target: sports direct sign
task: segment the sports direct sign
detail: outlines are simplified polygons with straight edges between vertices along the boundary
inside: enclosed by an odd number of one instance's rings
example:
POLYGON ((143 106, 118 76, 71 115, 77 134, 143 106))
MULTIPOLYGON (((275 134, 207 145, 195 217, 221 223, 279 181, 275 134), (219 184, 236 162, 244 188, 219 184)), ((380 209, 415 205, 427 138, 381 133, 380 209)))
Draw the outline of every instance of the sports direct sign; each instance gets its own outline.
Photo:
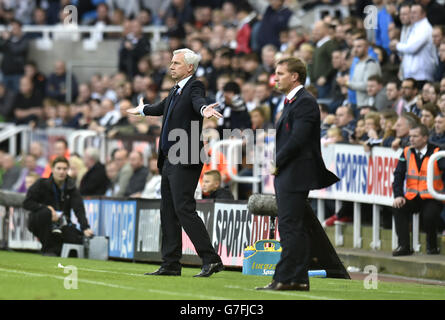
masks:
POLYGON ((336 144, 322 149, 323 156, 327 168, 333 172, 340 178, 339 182, 326 189, 311 191, 309 195, 312 198, 332 199, 375 204, 391 206, 393 202, 393 193, 392 189, 393 177, 393 173, 397 165, 402 149, 396 152, 389 148, 377 147, 372 148, 371 152, 366 152, 362 146, 340 144, 336 144))

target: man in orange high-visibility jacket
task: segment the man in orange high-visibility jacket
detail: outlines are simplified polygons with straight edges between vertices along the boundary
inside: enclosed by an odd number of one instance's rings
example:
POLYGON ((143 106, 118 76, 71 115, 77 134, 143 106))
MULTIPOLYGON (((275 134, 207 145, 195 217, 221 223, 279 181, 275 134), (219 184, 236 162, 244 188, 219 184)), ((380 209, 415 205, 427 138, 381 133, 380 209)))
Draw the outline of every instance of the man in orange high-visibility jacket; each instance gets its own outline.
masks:
MULTIPOLYGON (((410 246, 409 226, 411 221, 412 213, 420 212, 423 224, 423 228, 427 236, 427 254, 438 254, 437 243, 437 227, 439 219, 443 206, 442 202, 433 198, 427 189, 427 185, 426 181, 428 160, 433 153, 438 152, 440 148, 432 144, 428 143, 429 132, 426 126, 419 124, 410 129, 410 146, 406 147, 401 155, 397 166, 394 172, 393 192, 394 194, 394 216, 396 232, 398 237, 398 248, 393 252, 393 256, 411 255, 412 253, 410 246), (404 190, 404 182, 406 182, 405 191, 404 190)), ((444 185, 442 178, 443 171, 445 170, 445 158, 440 158, 434 165, 434 187, 436 191, 443 191, 444 185)))

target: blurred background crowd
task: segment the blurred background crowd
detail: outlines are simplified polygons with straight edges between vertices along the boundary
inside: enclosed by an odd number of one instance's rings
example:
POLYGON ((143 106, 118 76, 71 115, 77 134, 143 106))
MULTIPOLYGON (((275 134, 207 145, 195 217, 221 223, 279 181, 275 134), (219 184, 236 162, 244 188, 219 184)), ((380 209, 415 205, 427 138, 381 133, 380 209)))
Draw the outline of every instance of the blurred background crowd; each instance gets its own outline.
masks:
MULTIPOLYGON (((25 0, 21 1, 3 0, 0 6, 0 23, 6 26, 0 37, 0 49, 2 56, 0 83, 0 113, 2 121, 38 128, 65 128, 93 130, 111 139, 132 135, 146 135, 155 150, 162 119, 155 117, 128 117, 125 111, 143 98, 146 103, 153 103, 165 98, 174 84, 168 68, 174 49, 188 47, 201 55, 202 59, 195 75, 206 85, 208 102, 219 102, 224 119, 204 121, 205 134, 210 136, 225 129, 272 129, 283 110, 284 96, 275 90, 274 65, 278 58, 296 55, 306 63, 308 74, 306 87, 318 100, 320 109, 322 146, 337 143, 361 145, 368 150, 375 146, 383 146, 397 150, 409 145, 409 129, 416 123, 424 123, 430 129, 430 141, 441 146, 445 145, 445 6, 435 0, 308 0, 304 1, 264 0, 76 0, 25 0), (75 75, 67 82, 66 64, 70 57, 54 61, 53 72, 43 73, 29 52, 30 43, 43 35, 38 32, 22 32, 25 26, 61 25, 66 21, 68 13, 62 10, 69 5, 77 6, 78 25, 97 26, 123 26, 123 33, 105 33, 103 41, 119 41, 117 72, 96 74, 87 81, 78 81, 75 75), (143 29, 148 26, 165 26, 167 30, 162 36, 162 45, 155 47, 143 29), (341 8, 334 13, 327 11, 311 24, 305 23, 305 16, 319 6, 341 8), (67 97, 67 85, 71 85, 71 102, 67 97)), ((140 151, 116 148, 105 163, 101 163, 98 151, 91 147, 81 156, 70 153, 67 142, 61 139, 54 146, 54 153, 69 156, 72 176, 76 178, 82 195, 100 195, 146 197, 160 197, 160 178, 156 168, 156 156, 153 152, 147 160, 140 151)), ((49 174, 47 157, 41 145, 33 143, 29 153, 18 156, 2 151, 0 155, 1 173, 1 188, 24 192, 33 180, 49 174)), ((229 170, 247 176, 252 175, 252 165, 245 164, 229 169, 222 163, 215 171, 205 165, 196 197, 231 197, 230 192, 218 192, 230 183, 229 170)), ((252 190, 250 185, 239 184, 238 199, 247 199, 252 190)))

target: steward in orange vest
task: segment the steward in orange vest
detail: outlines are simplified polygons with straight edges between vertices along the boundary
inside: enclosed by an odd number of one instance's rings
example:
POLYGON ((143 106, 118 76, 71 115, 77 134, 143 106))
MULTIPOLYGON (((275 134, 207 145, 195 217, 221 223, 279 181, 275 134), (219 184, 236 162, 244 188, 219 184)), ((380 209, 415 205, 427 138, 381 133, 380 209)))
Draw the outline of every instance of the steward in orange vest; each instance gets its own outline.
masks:
MULTIPOLYGON (((406 147, 401 155, 397 166, 394 172, 393 192, 394 194, 394 218, 399 247, 393 252, 393 256, 411 255, 412 253, 410 246, 410 224, 413 213, 420 213, 422 221, 423 230, 427 235, 427 254, 436 254, 439 252, 437 248, 437 226, 443 206, 442 202, 433 198, 427 189, 427 183, 426 181, 428 160, 432 154, 437 152, 441 149, 435 145, 428 143, 429 131, 427 127, 421 124, 412 128, 409 133, 410 137, 410 147, 406 147)), ((444 185, 442 176, 445 169, 445 158, 441 158, 434 163, 434 187, 436 191, 443 191, 444 185)))

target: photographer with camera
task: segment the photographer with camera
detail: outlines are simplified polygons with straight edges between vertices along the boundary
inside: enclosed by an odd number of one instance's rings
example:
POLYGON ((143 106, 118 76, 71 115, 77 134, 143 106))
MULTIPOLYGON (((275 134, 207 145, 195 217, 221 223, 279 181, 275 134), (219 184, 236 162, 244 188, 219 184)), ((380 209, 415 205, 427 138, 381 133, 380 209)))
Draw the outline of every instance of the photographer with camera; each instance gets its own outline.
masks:
POLYGON ((75 186, 75 182, 72 178, 68 176, 69 163, 67 159, 63 157, 56 157, 52 163, 52 175, 48 178, 42 178, 36 181, 29 189, 23 204, 24 209, 29 210, 30 214, 28 225, 29 230, 39 239, 42 244, 42 254, 49 256, 59 256, 63 243, 70 243, 83 244, 83 236, 88 237, 92 237, 93 233, 89 226, 85 213, 83 201, 79 191, 75 186), (79 222, 82 232, 77 229, 72 223, 70 219, 71 210, 73 210, 79 222))

